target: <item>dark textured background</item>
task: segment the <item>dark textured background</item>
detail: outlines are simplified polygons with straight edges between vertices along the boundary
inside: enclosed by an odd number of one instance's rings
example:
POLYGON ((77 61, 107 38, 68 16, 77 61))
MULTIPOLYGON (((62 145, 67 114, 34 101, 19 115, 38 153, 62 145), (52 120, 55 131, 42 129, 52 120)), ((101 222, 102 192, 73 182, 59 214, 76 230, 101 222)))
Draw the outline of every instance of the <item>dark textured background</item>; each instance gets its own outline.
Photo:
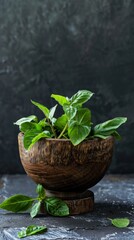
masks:
POLYGON ((19 118, 38 112, 30 102, 30 99, 41 102, 48 106, 53 106, 53 101, 49 99, 50 93, 58 93, 63 95, 70 96, 80 89, 88 89, 96 93, 88 105, 91 109, 94 115, 93 119, 95 124, 117 116, 128 116, 128 122, 120 130, 124 140, 117 142, 111 167, 109 172, 118 173, 132 173, 134 168, 134 66, 134 0, 31 0, 0 0, 0 173, 14 173, 23 172, 19 159, 17 147, 17 137, 18 129, 11 124, 19 118))

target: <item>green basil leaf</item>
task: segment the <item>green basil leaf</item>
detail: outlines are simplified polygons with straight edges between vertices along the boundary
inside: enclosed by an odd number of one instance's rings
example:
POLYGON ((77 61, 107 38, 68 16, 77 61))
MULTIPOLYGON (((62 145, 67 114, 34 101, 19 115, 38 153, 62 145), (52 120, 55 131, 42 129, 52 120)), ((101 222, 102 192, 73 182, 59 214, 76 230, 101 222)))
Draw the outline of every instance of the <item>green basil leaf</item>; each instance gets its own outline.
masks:
POLYGON ((42 129, 42 127, 40 123, 24 122, 26 123, 22 123, 20 126, 20 131, 24 133, 27 131, 34 129, 41 131, 42 129))
POLYGON ((46 131, 44 131, 40 133, 37 134, 39 135, 37 135, 33 138, 32 139, 32 140, 29 146, 28 145, 28 150, 37 142, 42 138, 51 138, 53 136, 50 132, 45 130, 46 131))
POLYGON ((108 219, 112 221, 111 222, 114 226, 119 228, 123 228, 127 227, 130 223, 130 220, 127 218, 117 218, 113 219, 108 219))
POLYGON ((64 104, 63 109, 66 115, 69 120, 75 117, 75 116, 77 112, 77 108, 74 107, 70 105, 66 104, 64 104))
POLYGON ((97 134, 94 134, 94 137, 97 137, 102 139, 106 139, 110 136, 114 136, 117 140, 121 140, 121 137, 117 131, 110 130, 112 131, 108 131, 101 133, 101 132, 97 134))
POLYGON ((69 104, 69 102, 66 97, 65 97, 61 95, 52 94, 51 97, 53 98, 62 106, 65 104, 69 104))
POLYGON ((0 208, 3 209, 14 212, 20 212, 25 211, 31 207, 34 201, 33 198, 23 195, 19 194, 12 196, 7 199, 0 204, 0 208))
POLYGON ((45 127, 50 125, 46 122, 46 118, 45 118, 41 120, 40 120, 38 124, 42 127, 45 127))
POLYGON ((24 123, 33 121, 37 122, 38 120, 36 116, 34 115, 30 115, 32 116, 24 117, 20 119, 13 124, 18 125, 20 126, 23 122, 24 123))
POLYGON ((26 131, 24 135, 24 141, 23 139, 25 149, 28 149, 33 142, 32 141, 35 137, 41 133, 42 132, 36 129, 32 129, 27 131, 26 131))
POLYGON ((42 233, 46 231, 47 231, 47 227, 46 226, 42 226, 30 225, 32 226, 28 226, 26 229, 19 232, 18 233, 18 237, 21 238, 22 238, 36 234, 42 233))
POLYGON ((40 199, 44 199, 46 195, 45 192, 45 190, 41 184, 38 184, 36 189, 36 193, 37 192, 40 199))
POLYGON ((50 109, 49 115, 49 119, 52 120, 54 116, 57 106, 56 104, 55 106, 50 109))
POLYGON ((120 139, 120 136, 116 130, 118 128, 124 123, 127 121, 127 118, 119 117, 117 118, 115 118, 107 121, 103 123, 99 124, 94 127, 94 136, 104 138, 104 139, 109 136, 112 135, 116 137, 118 139, 120 139))
POLYGON ((115 139, 120 140, 122 139, 120 135, 117 131, 114 131, 112 134, 113 137, 114 135, 115 139))
POLYGON ((32 206, 30 213, 30 216, 33 218, 39 213, 41 204, 41 201, 40 201, 36 203, 32 206))
POLYGON ((32 100, 31 101, 32 103, 42 111, 47 118, 49 117, 49 109, 43 105, 39 103, 32 100))
POLYGON ((65 126, 67 122, 67 117, 64 113, 62 116, 57 119, 54 125, 56 127, 60 130, 64 129, 65 126))
POLYGON ((24 133, 29 130, 34 129, 35 129, 35 127, 34 123, 28 122, 24 122, 26 123, 22 123, 20 126, 20 131, 24 133))
POLYGON ((108 131, 115 130, 121 126, 121 125, 127 121, 127 118, 121 117, 116 118, 112 119, 100 124, 96 125, 94 129, 95 133, 108 131))
POLYGON ((85 90, 81 90, 79 91, 71 97, 70 102, 72 106, 80 106, 78 105, 82 104, 86 102, 92 97, 93 93, 91 91, 85 90))
POLYGON ((77 145, 85 139, 89 134, 91 130, 91 113, 89 109, 85 108, 81 108, 77 110, 77 113, 74 118, 69 121, 69 123, 68 134, 73 145, 77 145))
POLYGON ((44 200, 46 209, 49 214, 55 216, 65 216, 69 215, 69 208, 65 202, 60 199, 53 197, 48 197, 44 200))

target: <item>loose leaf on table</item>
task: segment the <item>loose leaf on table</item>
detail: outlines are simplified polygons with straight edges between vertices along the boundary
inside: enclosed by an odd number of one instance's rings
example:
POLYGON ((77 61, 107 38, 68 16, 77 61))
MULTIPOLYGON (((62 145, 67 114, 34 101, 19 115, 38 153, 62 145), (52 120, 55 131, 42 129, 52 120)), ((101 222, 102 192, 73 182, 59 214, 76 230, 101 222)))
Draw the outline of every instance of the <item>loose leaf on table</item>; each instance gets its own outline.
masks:
POLYGON ((92 97, 93 93, 91 91, 85 90, 81 90, 79 91, 70 98, 70 102, 72 106, 77 106, 81 105, 86 102, 92 97))
POLYGON ((44 200, 46 209, 49 214, 55 216, 65 216, 69 215, 69 208, 65 202, 60 199, 53 197, 48 197, 44 200))
POLYGON ((39 103, 32 100, 31 101, 32 103, 40 109, 47 118, 48 118, 50 110, 49 112, 49 109, 42 104, 39 103))
POLYGON ((12 196, 7 199, 0 204, 0 208, 3 209, 14 212, 20 212, 25 211, 31 207, 34 201, 34 199, 30 197, 24 195, 18 194, 13 196, 12 196))
POLYGON ((26 228, 26 229, 19 232, 18 233, 18 237, 21 238, 22 238, 36 234, 43 233, 47 231, 47 227, 45 226, 41 226, 31 225, 26 228))
POLYGON ((127 218, 117 218, 113 219, 108 219, 112 221, 111 222, 114 226, 119 228, 123 228, 127 227, 130 223, 130 220, 127 218))
POLYGON ((45 192, 45 190, 41 184, 38 184, 36 189, 36 193, 37 192, 40 199, 44 199, 46 195, 45 192))
POLYGON ((118 140, 120 137, 121 136, 117 133, 116 129, 120 127, 121 125, 127 121, 127 118, 123 117, 118 117, 113 119, 112 119, 100 124, 99 124, 94 127, 94 136, 102 138, 104 138, 104 139, 111 135, 115 136, 118 140))
POLYGON ((89 109, 85 108, 81 108, 79 109, 78 109, 77 113, 74 118, 69 121, 69 123, 68 134, 73 145, 77 145, 85 139, 89 134, 91 130, 91 113, 89 109))
POLYGON ((65 104, 69 104, 69 102, 67 98, 61 95, 52 94, 51 97, 53 98, 62 106, 65 104))
POLYGON ((41 204, 41 201, 39 201, 33 205, 30 212, 30 216, 33 218, 39 213, 41 204))
POLYGON ((31 122, 33 121, 36 122, 38 121, 36 116, 35 115, 31 115, 27 117, 24 117, 20 119, 13 124, 18 125, 20 126, 22 123, 31 122))

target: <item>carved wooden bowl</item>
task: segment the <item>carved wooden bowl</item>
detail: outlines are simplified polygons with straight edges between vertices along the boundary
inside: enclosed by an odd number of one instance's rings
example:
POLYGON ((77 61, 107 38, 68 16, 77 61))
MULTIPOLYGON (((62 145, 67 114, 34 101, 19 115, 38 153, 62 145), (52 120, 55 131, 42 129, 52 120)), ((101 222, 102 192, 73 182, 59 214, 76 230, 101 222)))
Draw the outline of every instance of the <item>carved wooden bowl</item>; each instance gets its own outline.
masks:
MULTIPOLYGON (((22 164, 26 172, 37 184, 39 183, 43 185, 46 190, 47 196, 55 196, 65 200, 68 206, 70 214, 73 215, 88 212, 93 210, 94 202, 94 195, 92 191, 86 190, 93 186, 98 182, 99 182, 104 175, 111 162, 114 142, 114 138, 112 137, 107 138, 106 140, 96 139, 84 141, 80 144, 74 147, 70 141, 71 140, 55 139, 44 139, 40 140, 28 151, 24 148, 23 141, 23 134, 19 133, 18 137, 19 147, 19 151, 22 164)), ((44 213, 44 208, 40 210, 44 213)))
POLYGON ((19 133, 18 137, 19 147, 19 151, 22 164, 27 174, 37 183, 43 184, 44 188, 52 192, 55 191, 65 193, 66 197, 68 196, 68 192, 72 192, 72 198, 73 196, 73 192, 77 193, 83 192, 87 189, 93 186, 102 179, 105 173, 111 162, 114 142, 114 138, 110 137, 104 140, 100 139, 96 139, 84 141, 80 144, 74 147, 69 140, 59 139, 42 139, 37 142, 29 151, 25 150, 23 143, 23 134, 19 133))

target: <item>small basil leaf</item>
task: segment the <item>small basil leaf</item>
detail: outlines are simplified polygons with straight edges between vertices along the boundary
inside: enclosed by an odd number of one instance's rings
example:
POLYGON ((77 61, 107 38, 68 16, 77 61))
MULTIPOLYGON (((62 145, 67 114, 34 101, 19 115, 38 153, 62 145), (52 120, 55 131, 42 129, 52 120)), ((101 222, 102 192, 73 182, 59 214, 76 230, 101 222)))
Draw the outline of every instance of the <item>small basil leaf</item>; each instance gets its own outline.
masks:
POLYGON ((51 97, 53 98, 62 106, 65 104, 69 104, 69 102, 67 98, 63 96, 54 94, 52 94, 51 97))
POLYGON ((39 198, 43 199, 44 197, 45 199, 46 193, 45 195, 45 190, 41 184, 38 184, 36 190, 36 191, 38 194, 39 198))
POLYGON ((120 135, 117 131, 114 131, 112 134, 113 137, 114 135, 115 139, 120 140, 122 139, 120 135))
POLYGON ((41 133, 42 132, 36 129, 32 129, 27 131, 26 131, 24 135, 24 139, 23 140, 25 149, 28 149, 32 143, 32 141, 35 137, 41 133))
POLYGON ((64 113, 62 116, 57 119, 54 125, 56 127, 60 130, 63 130, 67 122, 67 117, 64 113))
POLYGON ((24 123, 33 121, 37 122, 38 121, 36 116, 34 115, 30 115, 32 116, 24 117, 20 119, 13 124, 18 125, 20 126, 23 122, 24 123))
POLYGON ((40 133, 32 139, 32 141, 28 148, 28 150, 37 142, 42 138, 49 138, 53 136, 52 133, 51 135, 49 131, 44 131, 40 133))
POLYGON ((33 198, 23 195, 18 194, 13 196, 12 196, 4 201, 0 204, 0 208, 3 209, 14 212, 18 212, 25 211, 31 207, 34 201, 33 198))
POLYGON ((66 115, 69 120, 75 117, 75 116, 77 112, 77 108, 74 107, 70 105, 66 104, 63 106, 63 109, 66 115))
POLYGON ((92 97, 93 93, 87 90, 81 90, 79 91, 71 97, 70 102, 72 106, 80 106, 78 105, 82 104, 86 102, 92 97))
POLYGON ((24 124, 23 122, 20 126, 20 131, 24 133, 27 131, 34 129, 41 131, 42 129, 42 125, 41 127, 40 123, 26 122, 24 124))
POLYGON ((77 145, 85 139, 89 134, 91 130, 91 111, 86 108, 81 108, 77 110, 77 113, 75 117, 69 121, 69 123, 68 134, 73 145, 77 145))
POLYGON ((49 115, 49 119, 52 120, 54 116, 57 106, 56 104, 55 106, 50 109, 49 115))
POLYGON ((130 223, 130 220, 127 218, 117 218, 113 219, 108 219, 112 221, 111 222, 114 226, 119 228, 123 228, 127 227, 130 223))
POLYGON ((69 208, 65 202, 60 199, 53 197, 48 197, 44 200, 46 209, 49 214, 55 216, 65 216, 69 215, 69 208))
POLYGON ((22 123, 20 126, 20 131, 24 133, 29 130, 34 129, 35 129, 35 125, 33 123, 29 122, 24 122, 26 123, 22 123))
POLYGON ((45 127, 50 125, 46 122, 46 118, 45 118, 41 120, 40 120, 38 124, 42 127, 45 127))
POLYGON ((19 238, 23 238, 27 236, 30 236, 36 234, 42 233, 46 231, 47 231, 47 227, 46 226, 42 226, 30 225, 32 226, 28 226, 26 229, 19 232, 18 231, 18 236, 19 238))
POLYGON ((32 206, 30 213, 30 216, 33 218, 39 213, 41 204, 41 201, 40 201, 36 203, 32 206))
POLYGON ((49 109, 43 105, 39 103, 32 100, 31 101, 32 103, 42 111, 44 115, 48 118, 49 114, 49 109))

